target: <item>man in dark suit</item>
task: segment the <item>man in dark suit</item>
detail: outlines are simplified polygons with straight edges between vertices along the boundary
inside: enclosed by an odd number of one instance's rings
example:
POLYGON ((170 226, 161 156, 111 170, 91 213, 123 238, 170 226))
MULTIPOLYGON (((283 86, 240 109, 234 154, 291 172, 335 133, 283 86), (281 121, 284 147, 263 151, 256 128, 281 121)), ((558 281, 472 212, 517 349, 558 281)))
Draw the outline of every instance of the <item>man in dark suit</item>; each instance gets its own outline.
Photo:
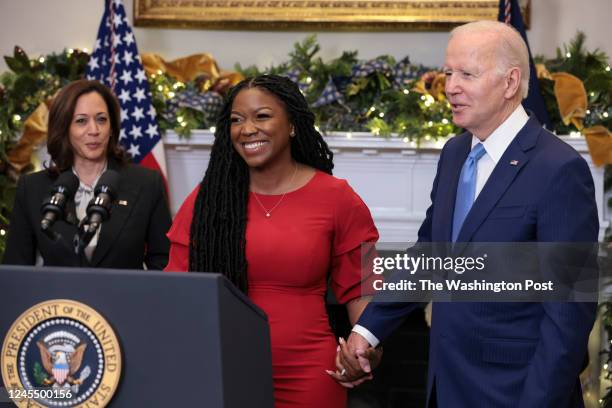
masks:
MULTIPOLYGON (((529 75, 528 51, 518 32, 500 22, 475 22, 456 28, 451 34, 445 57, 446 93, 452 109, 454 123, 468 131, 448 141, 441 153, 431 195, 431 203, 418 235, 419 242, 596 242, 599 230, 593 183, 587 163, 569 146, 541 126, 534 117, 529 117, 520 102, 527 95, 529 75)), ((578 376, 586 351, 588 337, 596 315, 596 303, 560 302, 529 303, 433 302, 427 397, 429 406, 452 407, 583 407, 582 393, 578 376)), ((369 371, 367 360, 355 358, 385 339, 417 305, 413 303, 393 303, 373 302, 365 310, 339 355, 346 382, 354 381, 360 370, 369 371)))

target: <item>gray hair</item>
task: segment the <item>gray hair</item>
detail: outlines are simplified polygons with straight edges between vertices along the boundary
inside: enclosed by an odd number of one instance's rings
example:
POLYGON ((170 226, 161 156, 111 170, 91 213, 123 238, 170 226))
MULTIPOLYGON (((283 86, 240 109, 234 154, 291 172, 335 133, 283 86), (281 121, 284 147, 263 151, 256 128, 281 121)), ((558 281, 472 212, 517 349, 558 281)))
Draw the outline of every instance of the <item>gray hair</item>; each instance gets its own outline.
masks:
POLYGON ((485 20, 468 23, 460 26, 453 29, 450 34, 451 39, 457 34, 487 33, 496 35, 500 41, 496 46, 496 52, 498 68, 502 74, 511 68, 519 68, 521 75, 520 89, 522 94, 523 99, 527 97, 529 89, 530 68, 529 63, 529 54, 527 46, 520 34, 516 29, 504 23, 495 21, 485 20))

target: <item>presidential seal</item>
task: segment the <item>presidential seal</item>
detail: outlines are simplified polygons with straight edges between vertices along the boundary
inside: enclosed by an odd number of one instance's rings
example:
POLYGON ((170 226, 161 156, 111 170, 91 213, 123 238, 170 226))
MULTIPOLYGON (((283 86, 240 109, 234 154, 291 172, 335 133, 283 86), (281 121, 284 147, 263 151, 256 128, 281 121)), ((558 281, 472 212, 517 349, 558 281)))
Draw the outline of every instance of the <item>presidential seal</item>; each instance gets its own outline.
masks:
POLYGON ((27 310, 13 323, 4 340, 1 351, 1 368, 2 378, 12 400, 20 407, 104 407, 109 403, 118 385, 121 372, 121 355, 119 343, 115 334, 108 322, 96 311, 83 303, 64 299, 47 301, 36 305, 27 310))

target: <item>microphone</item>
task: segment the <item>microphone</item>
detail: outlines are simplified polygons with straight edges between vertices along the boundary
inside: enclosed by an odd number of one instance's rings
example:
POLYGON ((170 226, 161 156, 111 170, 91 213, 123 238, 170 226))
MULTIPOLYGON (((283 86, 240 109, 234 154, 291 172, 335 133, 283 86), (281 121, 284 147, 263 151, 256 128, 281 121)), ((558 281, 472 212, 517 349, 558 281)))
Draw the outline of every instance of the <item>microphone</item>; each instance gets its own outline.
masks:
POLYGON ((101 176, 94 190, 94 197, 89 203, 86 211, 89 225, 88 234, 94 235, 100 224, 105 221, 110 217, 110 212, 112 204, 116 198, 120 177, 119 173, 113 170, 107 170, 101 176))
POLYGON ((56 221, 64 218, 64 211, 67 202, 73 198, 79 185, 79 178, 70 170, 62 172, 52 187, 50 192, 51 196, 46 198, 43 202, 41 208, 41 213, 43 217, 41 221, 41 230, 52 238, 56 238, 50 229, 56 221))

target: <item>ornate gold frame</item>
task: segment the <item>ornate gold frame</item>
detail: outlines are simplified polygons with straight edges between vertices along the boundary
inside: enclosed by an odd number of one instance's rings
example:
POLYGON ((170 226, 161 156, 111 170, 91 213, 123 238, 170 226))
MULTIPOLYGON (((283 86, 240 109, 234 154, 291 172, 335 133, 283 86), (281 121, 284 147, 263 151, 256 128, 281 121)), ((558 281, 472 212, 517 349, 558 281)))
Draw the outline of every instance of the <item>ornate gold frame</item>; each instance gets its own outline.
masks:
POLYGON ((198 27, 226 29, 306 30, 311 29, 338 30, 415 30, 433 30, 446 29, 466 22, 483 19, 497 19, 499 0, 473 0, 467 1, 445 0, 134 0, 134 18, 136 26, 173 27, 198 27))

